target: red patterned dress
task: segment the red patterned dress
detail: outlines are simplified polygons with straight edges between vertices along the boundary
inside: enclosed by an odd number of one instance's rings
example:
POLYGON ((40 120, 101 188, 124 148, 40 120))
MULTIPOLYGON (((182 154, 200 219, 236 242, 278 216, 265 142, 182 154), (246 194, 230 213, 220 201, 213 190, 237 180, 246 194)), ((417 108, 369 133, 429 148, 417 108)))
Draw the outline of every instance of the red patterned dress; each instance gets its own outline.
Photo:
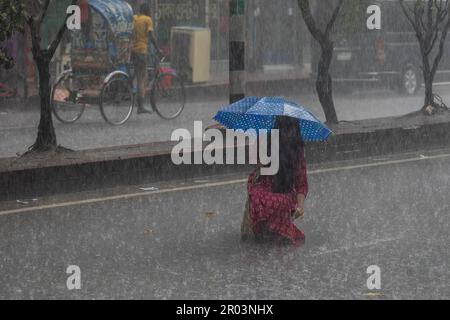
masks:
POLYGON ((255 170, 249 177, 248 182, 249 210, 250 222, 254 233, 257 238, 268 238, 276 242, 286 242, 296 245, 301 245, 305 239, 304 233, 298 229, 294 223, 294 219, 293 215, 296 209, 298 203, 297 194, 303 194, 307 196, 308 192, 307 169, 303 150, 302 149, 300 157, 300 164, 297 171, 294 188, 289 194, 278 194, 272 192, 272 188, 273 176, 265 176, 259 175, 259 169, 255 170))

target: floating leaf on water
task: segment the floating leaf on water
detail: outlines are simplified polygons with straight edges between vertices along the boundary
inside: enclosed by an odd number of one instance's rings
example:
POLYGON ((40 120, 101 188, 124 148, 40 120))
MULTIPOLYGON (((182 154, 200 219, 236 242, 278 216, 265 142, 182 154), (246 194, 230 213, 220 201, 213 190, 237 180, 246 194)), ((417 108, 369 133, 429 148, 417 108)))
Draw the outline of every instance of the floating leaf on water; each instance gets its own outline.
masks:
POLYGON ((146 230, 145 228, 144 234, 148 234, 146 235, 150 234, 153 234, 153 230, 148 228, 146 230))
POLYGON ((206 212, 205 215, 207 218, 212 218, 216 216, 217 214, 213 212, 206 212))

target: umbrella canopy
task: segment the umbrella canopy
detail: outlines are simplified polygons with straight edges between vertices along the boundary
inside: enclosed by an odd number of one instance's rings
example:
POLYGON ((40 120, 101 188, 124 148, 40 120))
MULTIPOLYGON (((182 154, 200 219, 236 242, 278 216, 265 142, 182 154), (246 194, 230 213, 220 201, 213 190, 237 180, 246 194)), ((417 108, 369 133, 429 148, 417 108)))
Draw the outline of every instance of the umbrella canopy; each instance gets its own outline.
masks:
POLYGON ((275 122, 277 116, 285 116, 298 119, 301 133, 303 141, 311 142, 314 141, 326 141, 333 131, 328 128, 316 117, 304 107, 290 101, 277 97, 266 97, 262 98, 254 97, 248 97, 233 104, 222 108, 214 118, 217 121, 229 129, 246 131, 254 129, 258 134, 260 130, 265 130, 269 131, 274 128, 275 122))

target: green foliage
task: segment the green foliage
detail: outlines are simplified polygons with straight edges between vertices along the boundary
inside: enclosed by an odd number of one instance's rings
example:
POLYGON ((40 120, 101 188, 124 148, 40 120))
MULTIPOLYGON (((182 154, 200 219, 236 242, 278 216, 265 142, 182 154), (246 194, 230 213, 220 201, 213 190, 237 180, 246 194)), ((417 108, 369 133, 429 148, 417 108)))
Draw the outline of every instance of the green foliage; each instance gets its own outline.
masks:
MULTIPOLYGON (((24 24, 22 12, 23 12, 23 5, 21 1, 13 0, 0 0, 0 43, 10 38, 16 32, 24 32, 24 24)), ((15 64, 11 57, 7 54, 6 49, 0 46, 0 67, 6 68, 6 69, 10 68, 15 64)))
MULTIPOLYGON (((333 35, 338 38, 350 36, 359 33, 365 29, 368 16, 366 12, 368 7, 377 2, 373 0, 344 0, 343 4, 333 28, 333 35)), ((339 2, 336 0, 318 0, 315 4, 315 10, 314 15, 320 29, 324 30, 330 19, 334 9, 339 2)))
POLYGON ((368 16, 366 12, 367 8, 372 4, 374 4, 373 1, 367 0, 346 0, 341 11, 337 21, 336 20, 335 32, 336 34, 344 36, 352 35, 360 32, 366 28, 366 23, 368 16))

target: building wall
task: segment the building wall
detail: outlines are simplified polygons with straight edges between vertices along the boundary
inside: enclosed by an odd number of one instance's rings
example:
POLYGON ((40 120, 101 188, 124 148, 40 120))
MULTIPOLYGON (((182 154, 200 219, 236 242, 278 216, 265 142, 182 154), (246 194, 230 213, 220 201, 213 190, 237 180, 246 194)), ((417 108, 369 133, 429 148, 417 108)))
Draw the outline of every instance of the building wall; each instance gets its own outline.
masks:
POLYGON ((298 7, 297 0, 285 0, 281 1, 263 0, 248 0, 247 15, 248 63, 250 70, 264 70, 269 67, 280 65, 294 68, 303 65, 304 59, 303 60, 305 46, 309 46, 309 36, 301 16, 301 13, 298 7))
MULTIPOLYGON (((309 51, 310 41, 309 34, 303 22, 299 8, 296 0, 275 1, 271 0, 247 0, 247 61, 248 71, 261 71, 279 65, 293 68, 302 67, 305 62, 304 55, 309 51)), ((229 0, 153 0, 149 1, 154 9, 154 17, 158 39, 163 47, 169 52, 170 30, 172 26, 187 26, 210 27, 212 36, 211 58, 214 62, 226 61, 228 57, 228 28, 229 0)), ((137 4, 147 0, 129 1, 137 4)))

